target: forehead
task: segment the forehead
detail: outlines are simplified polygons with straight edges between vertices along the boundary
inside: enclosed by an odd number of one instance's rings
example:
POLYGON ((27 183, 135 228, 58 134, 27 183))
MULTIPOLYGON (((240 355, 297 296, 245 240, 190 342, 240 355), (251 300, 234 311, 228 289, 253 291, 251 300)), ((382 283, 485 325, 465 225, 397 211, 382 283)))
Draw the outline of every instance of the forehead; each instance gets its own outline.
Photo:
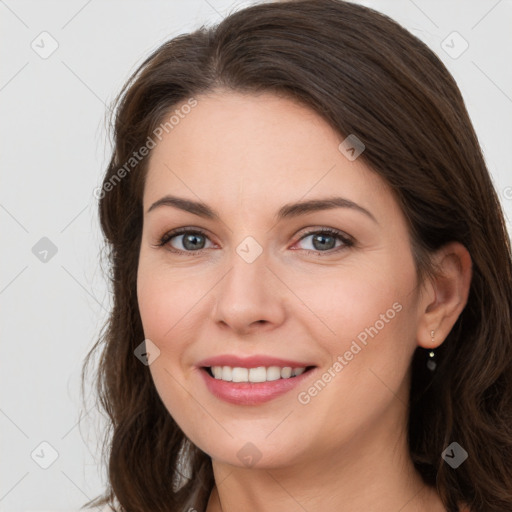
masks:
MULTIPOLYGON (((168 192, 213 203, 218 211, 235 204, 256 209, 300 199, 312 199, 329 195, 343 195, 354 201, 367 205, 393 202, 389 188, 382 179, 359 159, 351 161, 338 149, 344 139, 316 112, 292 100, 269 93, 255 95, 230 92, 216 92, 196 97, 197 105, 180 116, 179 121, 168 132, 164 132, 161 139, 151 153, 144 194, 144 209, 168 192)), ((180 109, 179 105, 172 110, 180 109)))

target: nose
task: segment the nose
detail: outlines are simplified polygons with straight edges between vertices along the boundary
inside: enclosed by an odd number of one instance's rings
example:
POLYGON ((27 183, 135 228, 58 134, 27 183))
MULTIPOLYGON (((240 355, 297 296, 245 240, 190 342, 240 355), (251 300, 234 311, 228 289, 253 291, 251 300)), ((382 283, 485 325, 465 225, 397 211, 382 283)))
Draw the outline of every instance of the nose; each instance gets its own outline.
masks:
POLYGON ((214 321, 224 329, 230 328, 238 335, 244 335, 252 332, 272 329, 278 326, 284 321, 286 314, 284 297, 285 291, 283 286, 268 267, 268 261, 264 251, 256 260, 250 263, 246 261, 235 252, 232 257, 230 269, 216 288, 214 311, 214 321))

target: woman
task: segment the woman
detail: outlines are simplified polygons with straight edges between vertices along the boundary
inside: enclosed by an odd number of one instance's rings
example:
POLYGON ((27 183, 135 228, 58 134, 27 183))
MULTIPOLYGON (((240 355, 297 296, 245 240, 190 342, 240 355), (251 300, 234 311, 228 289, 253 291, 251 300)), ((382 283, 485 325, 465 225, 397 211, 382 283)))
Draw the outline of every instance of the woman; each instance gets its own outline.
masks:
POLYGON ((115 148, 98 196, 101 224, 111 255, 114 306, 104 335, 91 352, 102 349, 97 391, 112 424, 104 449, 109 462, 109 490, 94 502, 127 511, 338 510, 503 512, 512 510, 512 356, 511 333, 512 279, 510 246, 501 208, 458 88, 441 62, 425 45, 393 21, 370 9, 337 0, 301 0, 257 5, 232 14, 217 26, 177 37, 158 48, 133 75, 119 95, 114 128, 115 148))

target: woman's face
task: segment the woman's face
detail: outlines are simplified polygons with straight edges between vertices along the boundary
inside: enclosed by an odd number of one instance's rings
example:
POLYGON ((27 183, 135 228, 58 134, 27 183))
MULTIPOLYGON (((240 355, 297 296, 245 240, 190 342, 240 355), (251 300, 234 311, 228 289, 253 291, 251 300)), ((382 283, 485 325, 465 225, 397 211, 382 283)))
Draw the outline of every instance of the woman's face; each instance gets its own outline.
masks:
POLYGON ((388 186, 356 156, 361 147, 338 149, 343 140, 318 114, 291 101, 270 94, 250 95, 219 91, 197 98, 197 105, 179 120, 152 151, 143 198, 144 222, 138 273, 138 299, 145 336, 154 360, 149 366, 157 391, 169 412, 192 442, 215 460, 238 466, 276 467, 332 457, 333 450, 351 449, 370 439, 380 445, 404 434, 410 362, 415 347, 420 313, 420 295, 405 219, 388 186), (303 373, 294 377, 293 368, 309 368, 303 373), (212 366, 217 378, 204 368, 212 366))

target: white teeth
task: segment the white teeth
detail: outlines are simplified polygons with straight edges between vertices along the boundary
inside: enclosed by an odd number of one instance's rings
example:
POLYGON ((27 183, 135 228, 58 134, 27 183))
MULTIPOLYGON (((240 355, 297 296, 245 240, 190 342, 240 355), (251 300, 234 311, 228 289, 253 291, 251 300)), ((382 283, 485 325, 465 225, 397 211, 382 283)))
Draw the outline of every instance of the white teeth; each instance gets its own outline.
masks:
POLYGON ((248 382, 249 372, 250 371, 246 368, 236 367, 232 369, 232 381, 235 382, 248 382))
POLYGON ((212 366, 211 368, 214 378, 230 382, 250 382, 254 383, 270 381, 274 381, 280 379, 287 379, 293 376, 298 376, 305 372, 306 368, 302 367, 293 368, 289 367, 282 367, 272 366, 267 368, 263 367, 249 368, 222 366, 212 366))
POLYGON ((267 379, 267 372, 265 367, 258 367, 256 368, 252 368, 249 370, 248 379, 249 382, 265 382, 267 379))
POLYGON ((284 367, 283 369, 282 367, 280 374, 281 378, 285 378, 286 379, 291 377, 293 371, 291 367, 284 367))
POLYGON ((225 367, 222 367, 222 375, 221 379, 225 381, 232 381, 232 368, 227 366, 223 366, 225 367))
POLYGON ((267 381, 272 381, 277 380, 281 378, 281 369, 278 367, 274 366, 267 368, 267 381))

